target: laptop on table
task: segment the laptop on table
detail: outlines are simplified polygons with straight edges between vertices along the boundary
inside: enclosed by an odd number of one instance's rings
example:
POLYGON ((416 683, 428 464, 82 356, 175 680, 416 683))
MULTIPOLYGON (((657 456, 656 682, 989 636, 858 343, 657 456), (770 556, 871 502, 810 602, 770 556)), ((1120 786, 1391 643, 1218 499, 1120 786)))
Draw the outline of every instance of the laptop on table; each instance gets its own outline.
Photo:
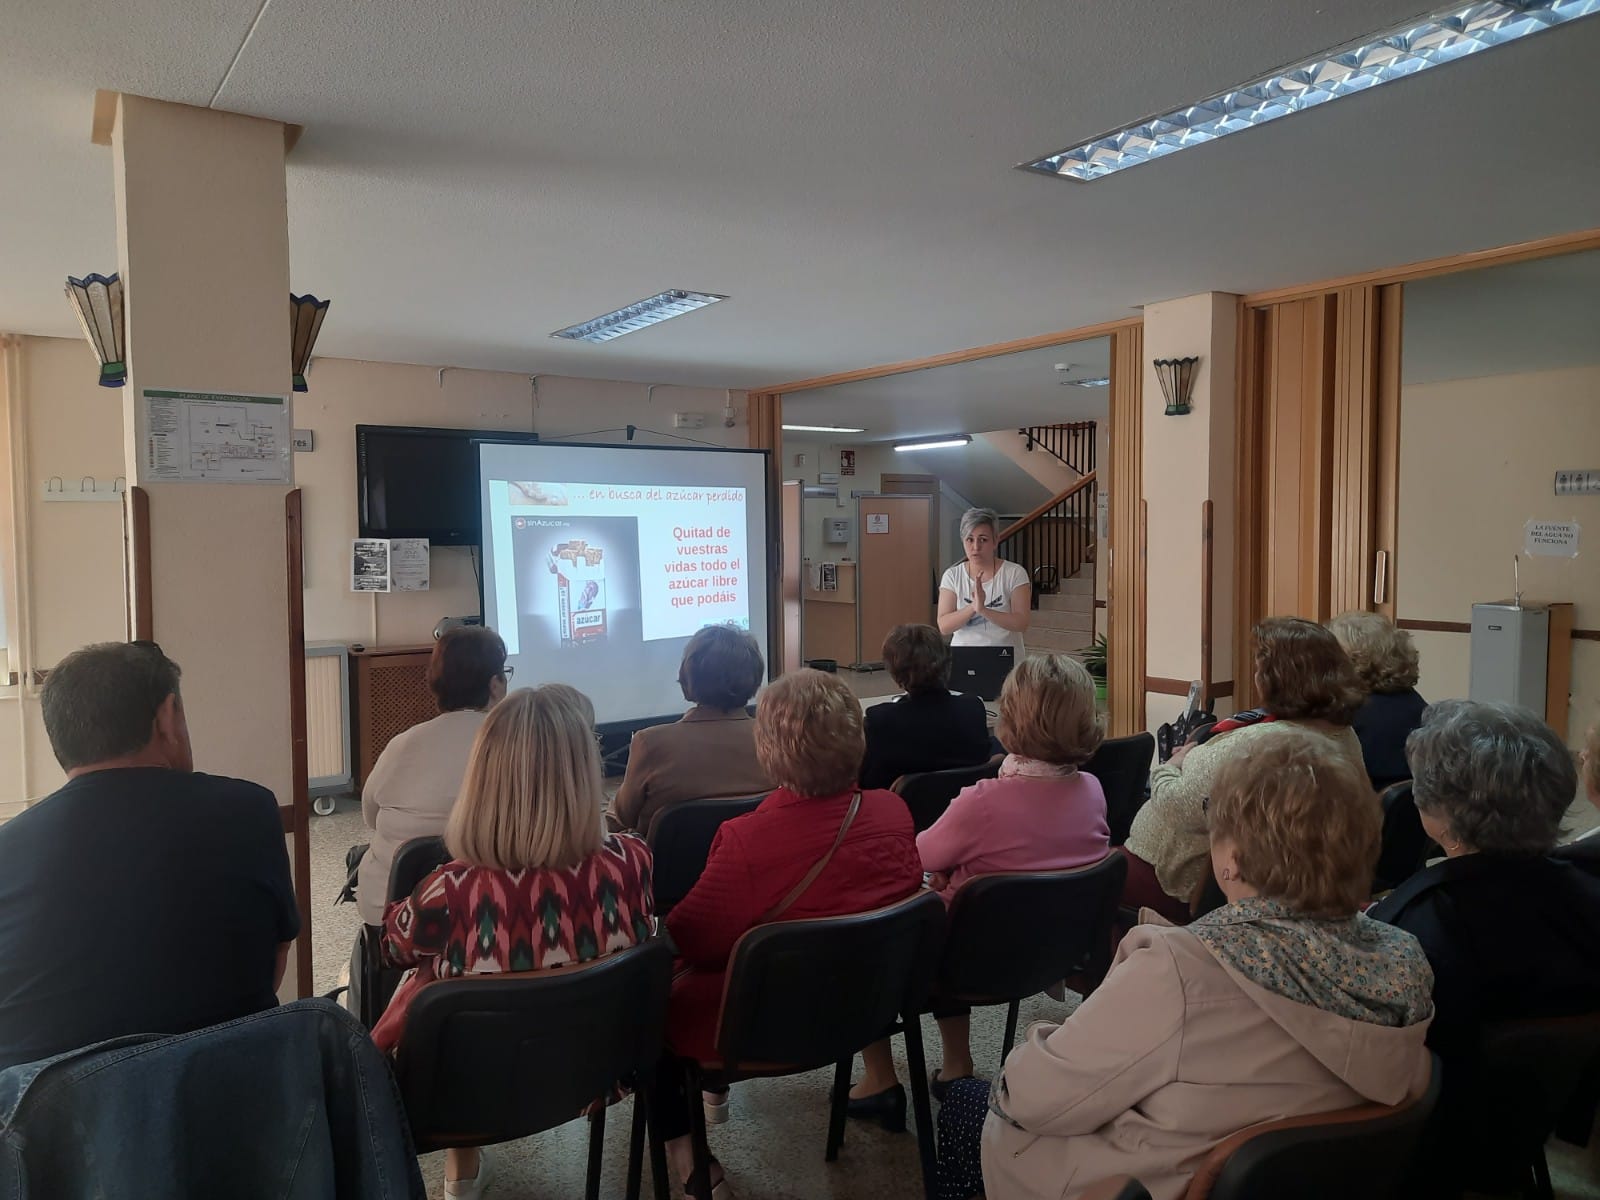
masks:
POLYGON ((986 702, 998 700, 1004 681, 1016 664, 1016 648, 1009 645, 997 646, 952 646, 952 670, 950 684, 953 691, 976 694, 986 702))

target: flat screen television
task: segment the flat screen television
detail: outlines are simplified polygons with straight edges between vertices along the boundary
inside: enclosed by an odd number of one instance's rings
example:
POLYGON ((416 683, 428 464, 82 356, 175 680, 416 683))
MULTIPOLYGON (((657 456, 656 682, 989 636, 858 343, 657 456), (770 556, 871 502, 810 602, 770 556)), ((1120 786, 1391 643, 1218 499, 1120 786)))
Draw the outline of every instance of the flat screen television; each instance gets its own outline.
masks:
POLYGON ((366 538, 426 538, 435 545, 476 545, 480 543, 480 513, 477 446, 480 441, 537 443, 538 434, 486 430, 356 425, 356 438, 359 534, 366 538))

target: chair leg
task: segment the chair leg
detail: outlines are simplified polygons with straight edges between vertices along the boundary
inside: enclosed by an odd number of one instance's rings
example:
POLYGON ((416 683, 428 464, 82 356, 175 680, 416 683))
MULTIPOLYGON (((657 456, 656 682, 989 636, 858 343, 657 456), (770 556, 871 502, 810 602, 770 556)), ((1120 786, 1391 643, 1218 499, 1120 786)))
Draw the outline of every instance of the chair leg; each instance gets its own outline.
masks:
POLYGON ((643 1156, 647 1125, 646 1116, 646 1102, 642 1093, 644 1085, 640 1084, 634 1096, 632 1117, 630 1127, 629 1152, 625 1194, 626 1200, 640 1200, 642 1181, 643 1156))
POLYGON ((831 1097, 829 1126, 824 1161, 834 1162, 844 1141, 846 1124, 846 1108, 848 1101, 853 1057, 842 1059, 837 1063, 831 1097))
POLYGON ((600 1179, 603 1157, 606 1109, 601 1107, 589 1115, 589 1147, 585 1189, 585 1200, 599 1200, 600 1190, 600 1179))
POLYGON ((1532 1166, 1536 1189, 1536 1193, 1540 1200, 1554 1200, 1554 1192, 1546 1155, 1544 1147, 1540 1145, 1534 1151, 1532 1166))
POLYGON ((689 1187, 684 1190, 693 1194, 707 1196, 711 1195, 710 1161, 711 1157, 707 1138, 704 1108, 701 1096, 703 1089, 703 1075, 697 1063, 690 1062, 688 1069, 687 1091, 690 1099, 689 1105, 693 1156, 693 1166, 689 1187))
POLYGON ((1008 1007, 1007 1018, 1001 1056, 1001 1067, 1013 1047, 1015 1042, 1020 1010, 1020 1000, 1012 1000, 1008 1007))
POLYGON ((904 1015, 904 1031, 912 1096, 925 1200, 935 1200, 935 1144, 927 1075, 919 1013, 909 1012, 904 1015))

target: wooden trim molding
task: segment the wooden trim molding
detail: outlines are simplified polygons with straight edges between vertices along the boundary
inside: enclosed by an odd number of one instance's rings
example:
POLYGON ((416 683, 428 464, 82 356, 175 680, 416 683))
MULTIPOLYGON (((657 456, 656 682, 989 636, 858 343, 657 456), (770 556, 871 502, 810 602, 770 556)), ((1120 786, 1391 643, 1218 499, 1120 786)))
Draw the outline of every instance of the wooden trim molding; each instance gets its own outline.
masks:
POLYGON ((1374 560, 1379 553, 1385 557, 1381 576, 1374 579, 1374 590, 1370 597, 1372 609, 1393 620, 1396 615, 1399 516, 1398 512, 1400 451, 1401 357, 1403 338, 1404 284, 1383 285, 1379 290, 1376 395, 1377 443, 1374 470, 1374 560))
POLYGON ((154 641, 152 552, 149 495, 143 487, 133 486, 127 489, 126 512, 126 544, 129 627, 133 640, 154 641))
MULTIPOLYGON (((1148 677, 1144 678, 1144 688, 1147 693, 1187 697, 1192 681, 1166 677, 1148 677)), ((1234 688, 1233 680, 1226 680, 1207 685, 1202 683, 1202 702, 1233 696, 1234 688)))
POLYGON ((1145 587, 1141 450, 1142 436, 1143 325, 1122 329, 1113 334, 1110 361, 1110 412, 1108 498, 1110 568, 1107 579, 1107 674, 1110 733, 1123 737, 1144 730, 1144 675, 1145 587))
POLYGON ((1209 498, 1202 502, 1201 525, 1202 554, 1200 590, 1200 677, 1203 695, 1210 695, 1212 684, 1213 611, 1214 555, 1213 530, 1213 501, 1209 498))
POLYGON ((1341 277, 1247 294, 1244 298, 1245 304, 1259 306, 1301 299, 1343 288, 1394 284, 1416 279, 1600 248, 1600 227, 1525 242, 1420 261, 1400 266, 1377 269, 1341 277))
POLYGON ((295 944, 297 987, 301 999, 311 996, 313 985, 311 875, 309 835, 310 804, 308 778, 308 739, 306 714, 302 491, 297 488, 285 496, 285 545, 288 592, 288 647, 291 762, 293 794, 286 819, 290 822, 293 851, 294 886, 301 919, 301 930, 295 944))
POLYGON ((916 359, 765 386, 757 391, 789 394, 943 366, 953 365, 1116 334, 1131 329, 1142 329, 1142 317, 1136 316, 1066 330, 1043 334, 916 359))
MULTIPOLYGON (((1460 622, 1402 618, 1395 621, 1396 626, 1401 629, 1411 631, 1436 632, 1471 634, 1471 622, 1460 622)), ((1569 631, 1572 640, 1600 641, 1600 629, 1586 629, 1574 628, 1569 631)))

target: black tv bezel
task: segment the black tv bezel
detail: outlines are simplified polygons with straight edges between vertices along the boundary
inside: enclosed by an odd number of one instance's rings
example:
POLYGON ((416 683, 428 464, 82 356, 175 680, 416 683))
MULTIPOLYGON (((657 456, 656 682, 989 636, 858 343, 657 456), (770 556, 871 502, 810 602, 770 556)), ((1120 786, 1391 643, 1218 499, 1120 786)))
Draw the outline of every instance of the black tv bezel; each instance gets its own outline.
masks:
POLYGON ((481 546, 481 493, 476 466, 471 477, 473 522, 470 528, 432 527, 375 528, 369 520, 367 485, 367 438, 370 434, 413 436, 420 438, 478 443, 488 441, 512 444, 535 444, 542 441, 538 433, 512 430, 465 429, 452 427, 403 426, 356 424, 357 503, 359 536, 365 538, 426 538, 435 546, 481 546))

